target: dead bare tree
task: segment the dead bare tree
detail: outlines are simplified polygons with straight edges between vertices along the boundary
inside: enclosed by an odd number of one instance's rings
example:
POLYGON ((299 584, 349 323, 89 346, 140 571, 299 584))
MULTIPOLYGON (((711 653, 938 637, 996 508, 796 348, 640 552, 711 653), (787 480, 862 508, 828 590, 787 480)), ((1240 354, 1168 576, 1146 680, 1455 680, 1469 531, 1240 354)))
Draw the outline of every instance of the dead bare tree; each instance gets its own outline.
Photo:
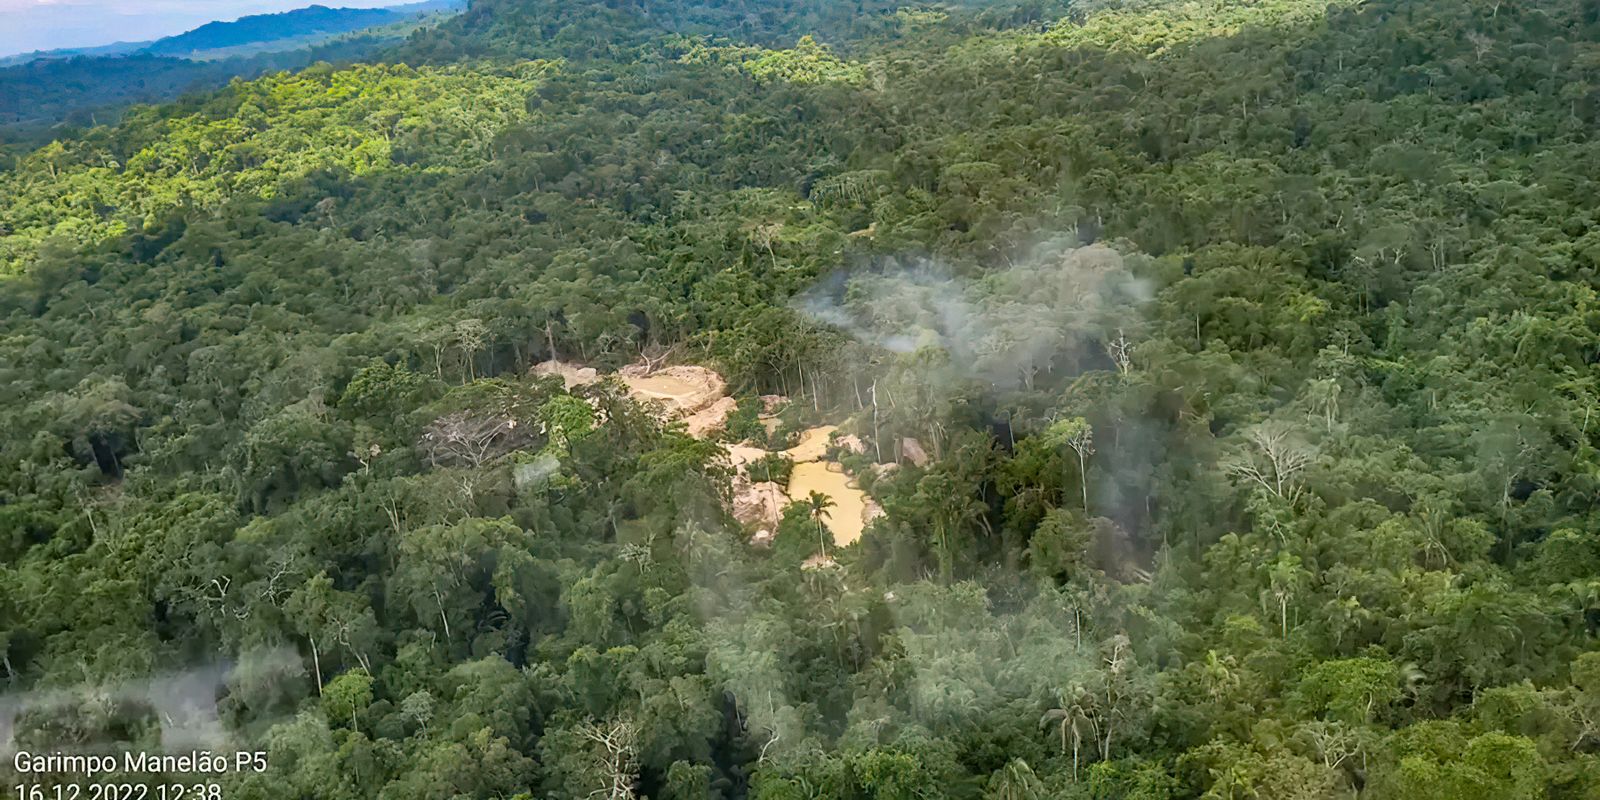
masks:
POLYGON ((391 489, 389 493, 380 500, 380 506, 384 512, 396 536, 402 534, 402 511, 399 494, 391 489))
POLYGON ((1106 346, 1108 354, 1117 366, 1120 373, 1126 376, 1131 370, 1132 361, 1131 354, 1132 345, 1123 331, 1119 329, 1115 338, 1109 341, 1106 346))
POLYGON ((614 720, 604 726, 590 722, 584 722, 576 729, 579 735, 599 746, 597 757, 599 771, 605 782, 604 786, 590 793, 588 797, 603 797, 609 800, 632 800, 636 797, 635 786, 638 768, 637 757, 637 744, 638 734, 636 726, 624 720, 614 720))
POLYGON ((778 269, 778 264, 773 246, 785 228, 781 221, 773 221, 756 226, 751 233, 751 239, 753 243, 767 251, 772 262, 774 270, 778 269))
POLYGON ((508 414, 491 412, 456 411, 439 418, 432 423, 422 437, 422 445, 432 466, 463 464, 476 468, 531 443, 534 433, 528 426, 520 426, 516 418, 508 414))
POLYGON ((1113 735, 1117 726, 1117 718, 1127 718, 1126 704, 1133 665, 1133 655, 1130 638, 1120 632, 1105 643, 1103 657, 1105 680, 1104 724, 1099 741, 1102 761, 1111 761, 1113 752, 1113 735))
POLYGON ((1362 742, 1355 731, 1338 722, 1317 721, 1309 723, 1302 728, 1303 734, 1323 761, 1326 768, 1330 770, 1338 769, 1345 762, 1362 752, 1362 742))
POLYGON ((1260 486, 1276 496, 1292 504, 1297 501, 1302 491, 1300 481, 1301 473, 1315 460, 1316 450, 1305 443, 1290 425, 1268 421, 1253 428, 1246 434, 1247 451, 1224 464, 1228 473, 1260 486))
POLYGON ((1495 43, 1493 39, 1479 32, 1469 32, 1466 38, 1471 45, 1475 54, 1475 61, 1480 63, 1485 55, 1494 49, 1495 43))
POLYGON ((266 583, 258 593, 258 598, 264 600, 276 608, 282 608, 284 601, 290 590, 280 585, 280 581, 290 574, 296 565, 297 559, 294 554, 279 552, 272 556, 268 564, 271 572, 266 579, 266 583))
POLYGON ((476 367, 475 360, 478 352, 484 348, 489 339, 489 329, 483 321, 478 319, 466 319, 458 321, 452 330, 453 341, 460 354, 468 380, 476 380, 476 367))
POLYGON ((355 631, 355 620, 344 614, 335 615, 330 614, 329 622, 333 626, 335 641, 346 648, 357 661, 361 668, 370 675, 372 671, 370 659, 364 651, 358 647, 352 635, 355 631))
POLYGON ((658 346, 654 346, 642 349, 640 355, 644 363, 646 377, 652 375, 664 365, 677 351, 677 344, 669 347, 662 348, 658 346))
POLYGON ((1075 429, 1067 439, 1067 444, 1077 455, 1080 469, 1079 473, 1082 492, 1082 500, 1084 512, 1088 514, 1088 493, 1087 458, 1095 453, 1092 428, 1086 423, 1075 429))

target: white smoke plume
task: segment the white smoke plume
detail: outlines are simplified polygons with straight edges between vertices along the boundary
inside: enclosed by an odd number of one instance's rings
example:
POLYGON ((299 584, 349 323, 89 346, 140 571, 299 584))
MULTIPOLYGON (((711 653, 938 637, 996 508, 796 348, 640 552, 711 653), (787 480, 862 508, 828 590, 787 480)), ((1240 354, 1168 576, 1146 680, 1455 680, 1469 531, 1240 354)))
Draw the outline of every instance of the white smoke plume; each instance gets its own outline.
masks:
POLYGON ((93 741, 93 730, 120 713, 152 713, 160 724, 162 748, 173 752, 200 747, 221 747, 231 738, 218 714, 218 698, 238 689, 242 678, 258 686, 305 677, 305 668, 299 655, 290 648, 269 648, 250 652, 236 660, 163 673, 110 685, 85 685, 62 688, 50 688, 0 695, 0 756, 10 757, 18 748, 18 722, 24 715, 43 715, 65 721, 75 732, 73 741, 32 743, 36 749, 55 751, 91 751, 112 743, 93 741), (92 734, 88 741, 81 740, 85 734, 92 734))
POLYGON ((952 365, 966 376, 1000 389, 1031 388, 1037 375, 1055 372, 1079 372, 1106 356, 1105 342, 1138 319, 1138 307, 1151 297, 1151 287, 1130 270, 1129 257, 1105 245, 1075 246, 1054 241, 1037 247, 1023 260, 973 276, 959 274, 947 265, 928 261, 883 272, 836 276, 798 297, 794 307, 814 319, 845 331, 860 341, 901 354, 932 347, 948 351, 952 365))

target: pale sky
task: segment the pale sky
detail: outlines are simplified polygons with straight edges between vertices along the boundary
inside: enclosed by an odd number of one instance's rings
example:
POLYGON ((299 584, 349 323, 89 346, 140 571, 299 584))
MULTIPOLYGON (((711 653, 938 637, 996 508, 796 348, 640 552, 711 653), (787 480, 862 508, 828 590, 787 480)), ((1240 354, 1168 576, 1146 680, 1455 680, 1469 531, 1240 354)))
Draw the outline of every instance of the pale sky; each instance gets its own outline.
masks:
POLYGON ((103 45, 119 41, 142 41, 180 33, 213 20, 231 20, 246 15, 290 10, 316 4, 334 7, 378 7, 398 4, 406 0, 0 0, 0 56, 36 50, 103 45))

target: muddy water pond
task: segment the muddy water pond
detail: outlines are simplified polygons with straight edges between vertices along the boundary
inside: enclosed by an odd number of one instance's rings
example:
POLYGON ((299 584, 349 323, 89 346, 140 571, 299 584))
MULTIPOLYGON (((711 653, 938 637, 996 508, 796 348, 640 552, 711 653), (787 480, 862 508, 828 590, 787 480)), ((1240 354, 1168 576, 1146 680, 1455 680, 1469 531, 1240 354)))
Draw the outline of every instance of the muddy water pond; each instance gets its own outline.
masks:
POLYGON ((796 501, 806 501, 813 490, 828 496, 835 504, 823 513, 823 523, 829 530, 836 545, 845 547, 859 539, 866 525, 867 513, 867 498, 864 492, 850 485, 851 481, 840 465, 830 462, 815 461, 795 464, 787 490, 789 498, 796 501))

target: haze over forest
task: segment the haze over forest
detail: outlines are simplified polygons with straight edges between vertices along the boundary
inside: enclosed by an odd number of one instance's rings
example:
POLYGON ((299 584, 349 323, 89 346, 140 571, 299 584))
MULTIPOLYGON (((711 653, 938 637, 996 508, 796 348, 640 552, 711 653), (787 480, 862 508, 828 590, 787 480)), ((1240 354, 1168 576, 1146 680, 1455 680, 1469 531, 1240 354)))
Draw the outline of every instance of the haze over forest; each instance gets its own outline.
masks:
POLYGON ((974 0, 922 5, 886 0, 474 0, 469 8, 237 62, 127 55, 59 59, 0 70, 0 660, 0 785, 57 788, 86 780, 13 754, 261 750, 263 771, 118 777, 150 787, 201 780, 230 800, 457 798, 1071 800, 1592 800, 1600 794, 1600 10, 1596 0, 974 0))
MULTIPOLYGON (((234 20, 249 15, 289 11, 308 5, 304 0, 0 0, 0 56, 31 51, 104 46, 120 42, 137 42, 175 35, 209 22, 234 20)), ((372 8, 396 4, 389 0, 341 0, 335 5, 354 8, 372 8)))

